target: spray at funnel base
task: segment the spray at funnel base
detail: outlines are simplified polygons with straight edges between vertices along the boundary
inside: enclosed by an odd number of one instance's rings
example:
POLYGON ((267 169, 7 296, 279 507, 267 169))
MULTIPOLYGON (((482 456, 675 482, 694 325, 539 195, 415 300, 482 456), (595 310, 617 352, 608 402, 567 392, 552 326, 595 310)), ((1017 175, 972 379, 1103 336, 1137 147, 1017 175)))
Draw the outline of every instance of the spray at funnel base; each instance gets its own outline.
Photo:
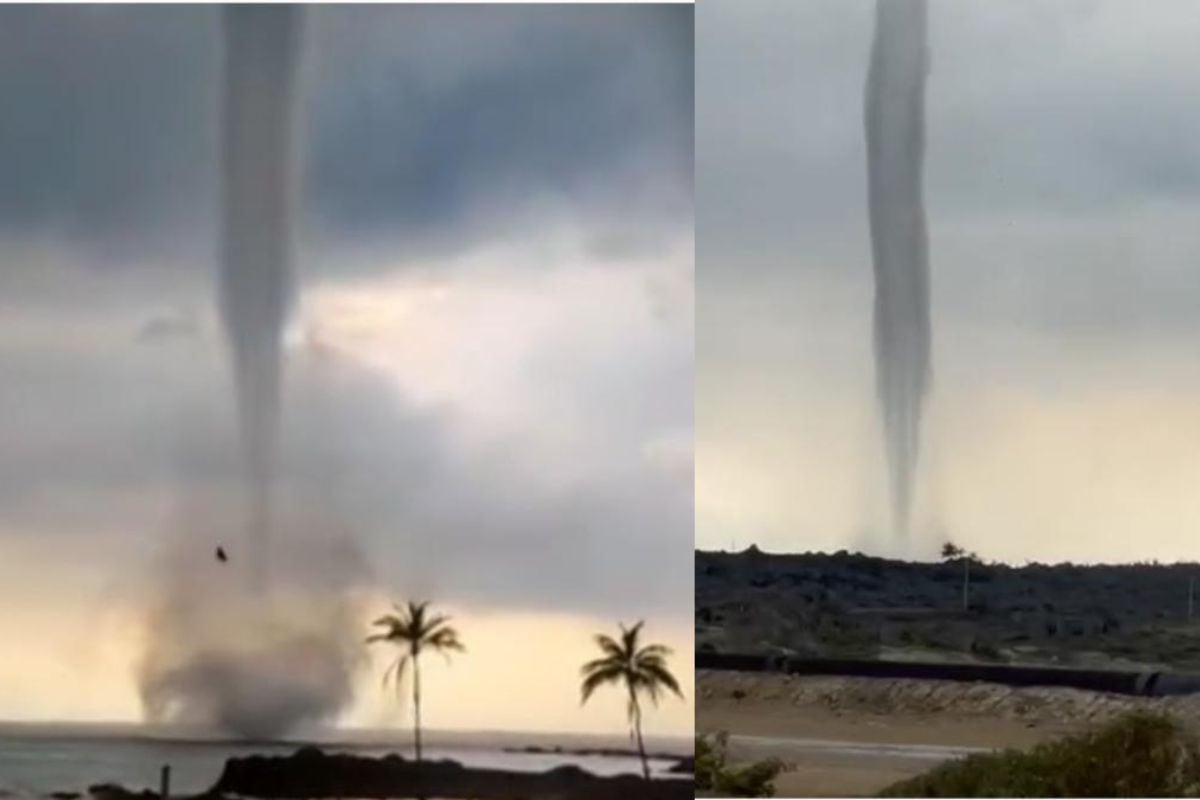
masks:
POLYGON ((875 33, 865 93, 865 120, 869 185, 869 212, 875 283, 874 338, 877 383, 890 485, 892 525, 897 535, 906 539, 910 522, 923 405, 929 383, 931 339, 927 237, 922 184, 925 133, 924 96, 928 66, 926 33, 927 11, 925 0, 877 0, 875 33))
POLYGON ((198 726, 255 740, 276 739, 307 723, 333 722, 352 701, 355 679, 364 662, 362 622, 370 583, 367 567, 346 527, 314 493, 291 497, 277 516, 290 546, 278 550, 270 593, 247 593, 242 575, 225 568, 210 558, 209 543, 239 524, 239 499, 225 492, 184 497, 178 524, 145 598, 149 638, 138 669, 139 690, 145 715, 152 722, 198 726))

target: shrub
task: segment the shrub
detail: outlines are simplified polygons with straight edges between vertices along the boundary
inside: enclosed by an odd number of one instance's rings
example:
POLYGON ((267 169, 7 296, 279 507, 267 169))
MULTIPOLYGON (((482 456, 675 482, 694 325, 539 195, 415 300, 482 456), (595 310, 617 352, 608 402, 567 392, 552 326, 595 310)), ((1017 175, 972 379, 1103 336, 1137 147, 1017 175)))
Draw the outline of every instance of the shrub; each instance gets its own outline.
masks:
POLYGON ((696 737, 695 784, 697 790, 710 791, 721 797, 774 797, 774 780, 783 769, 782 762, 772 759, 735 766, 729 764, 727 758, 727 733, 720 733, 711 739, 703 736, 696 737))
POLYGON ((1011 750, 998 753, 975 755, 949 762, 919 776, 891 785, 880 794, 886 797, 1194 797, 1200 795, 1200 742, 1174 719, 1144 712, 1131 712, 1093 731, 1044 743, 1027 752, 1011 750))

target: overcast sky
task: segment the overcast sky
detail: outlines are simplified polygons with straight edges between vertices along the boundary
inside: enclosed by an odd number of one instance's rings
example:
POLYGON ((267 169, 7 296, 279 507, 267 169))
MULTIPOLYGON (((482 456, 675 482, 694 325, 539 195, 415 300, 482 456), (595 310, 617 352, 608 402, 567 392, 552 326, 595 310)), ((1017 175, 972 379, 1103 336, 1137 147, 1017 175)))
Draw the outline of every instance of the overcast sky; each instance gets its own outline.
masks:
MULTIPOLYGON (((1200 8, 1189 2, 1130 3, 1123 0, 930 0, 926 186, 933 296, 933 387, 926 418, 912 555, 931 556, 947 536, 986 556, 1013 560, 1200 559, 1200 507, 1194 488, 1200 480, 1200 360, 1200 105, 1190 101, 1200 89, 1200 8)), ((710 0, 697 7, 697 534, 701 547, 759 544, 781 550, 861 548, 876 552, 902 552, 888 534, 870 340, 872 292, 862 110, 874 5, 864 0, 710 0)))
MULTIPOLYGON (((283 450, 292 489, 358 538, 381 588, 398 596, 425 595, 459 613, 469 645, 472 619, 495 641, 456 672, 463 698, 506 653, 504 632, 546 644, 546 670, 561 671, 561 697, 517 707, 494 693, 444 709, 430 724, 613 729, 624 717, 619 697, 592 718, 578 710, 575 669, 590 655, 592 629, 646 616, 651 634, 680 648, 679 672, 690 672, 692 581, 692 18, 689 6, 315 7, 307 20, 303 106, 304 192, 299 297, 289 338, 283 450)), ((3 7, 0 18, 0 328, 0 632, 25 641, 20 654, 1 658, 0 716, 124 716, 132 713, 127 649, 104 643, 85 613, 124 615, 128 584, 142 580, 164 542, 205 514, 202 498, 229 485, 237 475, 232 394, 216 315, 218 24, 212 7, 3 7), (98 677, 63 673, 83 648, 98 677), (16 635, 39 626, 40 640, 16 635)), ((691 707, 678 703, 658 718, 659 730, 691 730, 691 707)))

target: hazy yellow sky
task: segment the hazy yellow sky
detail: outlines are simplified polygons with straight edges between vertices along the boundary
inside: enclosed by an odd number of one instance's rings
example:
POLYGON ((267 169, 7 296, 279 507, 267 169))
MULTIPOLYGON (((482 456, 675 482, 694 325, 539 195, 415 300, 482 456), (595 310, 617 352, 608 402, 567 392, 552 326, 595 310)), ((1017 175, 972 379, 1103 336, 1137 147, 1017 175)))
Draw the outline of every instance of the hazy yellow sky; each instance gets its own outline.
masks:
MULTIPOLYGON (((142 717, 135 676, 145 634, 137 607, 124 600, 120 588, 90 572, 82 560, 75 570, 63 570, 59 557, 43 548, 30 548, 0 566, 0 649, 0 719, 137 721, 142 717)), ((424 721, 432 728, 467 730, 557 731, 619 734, 626 729, 624 696, 620 691, 600 692, 584 707, 579 704, 578 668, 598 652, 591 638, 596 632, 616 632, 616 620, 549 612, 484 612, 445 605, 469 650, 447 662, 434 653, 423 657, 424 721)), ((645 640, 665 643, 677 652, 671 663, 687 700, 668 699, 645 719, 647 734, 689 735, 693 728, 692 632, 690 626, 661 624, 649 619, 645 640)), ((355 702, 340 721, 343 725, 368 727, 409 726, 410 704, 397 705, 392 689, 384 693, 379 682, 390 650, 376 645, 357 683, 355 702)), ((379 613, 389 610, 383 596, 378 597, 379 613)), ((369 620, 362 620, 365 637, 369 620)))
POLYGON ((809 300, 795 301, 776 292, 755 293, 759 312, 736 334, 741 345, 756 341, 760 353, 733 361, 716 345, 698 366, 697 537, 701 548, 760 547, 782 551, 856 549, 931 559, 947 537, 990 559, 1011 561, 1200 560, 1200 364, 1186 342, 1155 336, 1121 339, 1101 334, 1061 336, 954 320, 934 347, 936 370, 923 436, 913 537, 907 547, 887 535, 886 503, 869 338, 869 295, 807 287, 809 300))

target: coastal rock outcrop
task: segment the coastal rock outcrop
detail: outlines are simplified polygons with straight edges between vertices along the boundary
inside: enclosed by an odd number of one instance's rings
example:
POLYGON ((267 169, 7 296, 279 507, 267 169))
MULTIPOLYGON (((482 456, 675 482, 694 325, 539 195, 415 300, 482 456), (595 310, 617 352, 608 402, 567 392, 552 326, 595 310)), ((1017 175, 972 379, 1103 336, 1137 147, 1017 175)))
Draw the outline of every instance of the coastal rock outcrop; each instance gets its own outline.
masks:
POLYGON ((288 756, 230 758, 211 793, 215 795, 238 795, 262 798, 306 798, 329 797, 386 798, 422 797, 473 798, 480 800, 663 800, 681 800, 694 796, 693 782, 685 779, 644 780, 633 775, 596 776, 575 766, 564 766, 540 773, 470 768, 449 760, 414 762, 394 754, 379 758, 324 752, 314 747, 305 747, 288 756))

